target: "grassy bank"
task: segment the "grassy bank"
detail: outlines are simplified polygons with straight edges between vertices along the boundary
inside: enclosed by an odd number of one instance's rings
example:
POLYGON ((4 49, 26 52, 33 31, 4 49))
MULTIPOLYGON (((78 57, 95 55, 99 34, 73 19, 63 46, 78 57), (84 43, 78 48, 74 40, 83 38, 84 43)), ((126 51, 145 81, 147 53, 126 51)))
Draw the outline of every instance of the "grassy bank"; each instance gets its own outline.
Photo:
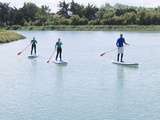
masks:
POLYGON ((18 40, 26 38, 24 36, 14 32, 10 31, 0 30, 0 43, 6 43, 18 40))
POLYGON ((52 25, 48 26, 13 26, 7 27, 4 29, 13 30, 49 30, 66 31, 160 31, 160 25, 147 25, 149 26, 145 25, 52 25))

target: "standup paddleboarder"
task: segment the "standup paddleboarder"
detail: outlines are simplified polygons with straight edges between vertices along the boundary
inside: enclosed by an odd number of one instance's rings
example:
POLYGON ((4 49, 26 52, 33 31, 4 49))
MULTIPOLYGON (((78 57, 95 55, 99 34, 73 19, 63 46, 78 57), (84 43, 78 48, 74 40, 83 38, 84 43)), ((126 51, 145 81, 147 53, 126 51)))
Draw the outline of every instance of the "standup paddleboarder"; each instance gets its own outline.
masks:
POLYGON ((55 49, 57 50, 56 59, 55 60, 57 61, 59 55, 60 61, 62 61, 62 43, 60 38, 58 38, 58 40, 55 45, 55 49))
POLYGON ((125 62, 123 61, 124 49, 124 43, 125 45, 129 45, 130 44, 126 43, 125 38, 123 38, 123 34, 120 34, 120 39, 119 37, 116 43, 117 48, 118 46, 118 52, 117 59, 118 63, 120 61, 121 62, 125 62), (119 59, 120 57, 121 54, 121 59, 119 59))
POLYGON ((31 56, 33 52, 33 49, 36 56, 36 48, 37 40, 36 42, 35 38, 34 36, 32 41, 31 39, 31 56))

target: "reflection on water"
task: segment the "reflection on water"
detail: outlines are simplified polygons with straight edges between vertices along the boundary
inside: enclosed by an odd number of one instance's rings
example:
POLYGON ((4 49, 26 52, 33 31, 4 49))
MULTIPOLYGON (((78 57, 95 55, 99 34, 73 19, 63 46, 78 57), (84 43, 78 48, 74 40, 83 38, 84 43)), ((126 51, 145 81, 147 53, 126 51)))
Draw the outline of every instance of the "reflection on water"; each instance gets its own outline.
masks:
POLYGON ((55 70, 56 68, 56 80, 55 84, 57 88, 62 88, 63 84, 63 66, 56 66, 55 70))
POLYGON ((116 74, 117 78, 117 86, 119 90, 123 88, 124 86, 124 81, 126 80, 125 76, 128 76, 129 72, 133 73, 138 70, 138 67, 127 67, 119 65, 117 65, 117 76, 116 74), (127 74, 125 72, 126 70, 127 74))
POLYGON ((57 101, 59 101, 60 104, 62 102, 63 104, 64 94, 65 90, 64 92, 64 85, 63 87, 64 82, 63 75, 63 68, 64 67, 55 65, 55 71, 56 69, 55 74, 56 75, 55 78, 56 78, 55 81, 54 85, 55 87, 55 93, 54 93, 56 97, 57 101))
POLYGON ((117 76, 116 85, 116 94, 115 95, 116 99, 115 103, 116 109, 115 113, 116 115, 114 117, 115 120, 119 120, 120 117, 121 119, 121 114, 119 113, 122 113, 124 108, 123 106, 124 98, 123 100, 124 92, 123 91, 124 87, 125 73, 124 69, 126 69, 122 66, 117 65, 116 68, 116 78, 117 76))
POLYGON ((34 67, 32 68, 36 68, 37 64, 37 59, 33 59, 32 61, 31 59, 31 65, 34 67))
POLYGON ((31 63, 30 70, 29 74, 30 73, 29 75, 31 79, 32 80, 36 80, 37 78, 37 60, 35 59, 31 60, 30 61, 31 63))
POLYGON ((119 90, 123 88, 124 84, 125 75, 124 71, 124 67, 122 66, 117 66, 117 86, 119 90))

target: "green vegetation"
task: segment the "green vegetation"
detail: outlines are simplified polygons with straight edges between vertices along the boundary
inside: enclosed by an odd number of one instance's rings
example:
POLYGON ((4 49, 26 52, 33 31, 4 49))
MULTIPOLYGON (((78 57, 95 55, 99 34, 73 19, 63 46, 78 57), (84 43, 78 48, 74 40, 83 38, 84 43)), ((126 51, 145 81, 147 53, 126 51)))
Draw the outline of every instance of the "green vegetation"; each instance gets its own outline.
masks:
POLYGON ((20 39, 24 39, 25 37, 17 33, 10 31, 8 31, 0 30, 0 43, 5 43, 15 41, 20 39))
MULTIPOLYGON (((19 26, 15 29, 18 30, 43 30, 41 31, 49 30, 66 31, 160 31, 160 25, 52 25, 48 26, 19 26)), ((6 28, 6 29, 10 29, 12 30, 16 27, 14 26, 11 26, 6 28)))
POLYGON ((29 30, 47 30, 45 29, 52 30, 156 30, 160 31, 160 27, 155 25, 160 25, 160 7, 154 8, 149 8, 129 6, 120 4, 117 4, 113 6, 109 5, 111 4, 106 4, 99 8, 96 6, 90 4, 86 5, 84 5, 77 3, 72 0, 73 1, 68 3, 64 1, 59 2, 59 9, 60 10, 53 14, 48 6, 43 6, 39 7, 35 4, 31 3, 24 3, 23 7, 18 9, 14 7, 10 7, 9 3, 4 3, 0 2, 0 27, 3 27, 7 29, 18 30, 28 29, 29 30))

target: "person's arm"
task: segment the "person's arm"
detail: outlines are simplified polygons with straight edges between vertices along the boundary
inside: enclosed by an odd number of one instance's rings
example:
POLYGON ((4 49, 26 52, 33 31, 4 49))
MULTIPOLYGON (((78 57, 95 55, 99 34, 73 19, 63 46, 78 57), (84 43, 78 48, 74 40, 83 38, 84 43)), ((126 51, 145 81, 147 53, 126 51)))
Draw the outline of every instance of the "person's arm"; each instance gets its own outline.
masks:
POLYGON ((124 38, 124 43, 125 45, 129 45, 130 44, 126 42, 124 38))
POLYGON ((57 42, 55 45, 55 50, 57 47, 57 42))
POLYGON ((119 44, 117 39, 116 46, 119 47, 119 44))

